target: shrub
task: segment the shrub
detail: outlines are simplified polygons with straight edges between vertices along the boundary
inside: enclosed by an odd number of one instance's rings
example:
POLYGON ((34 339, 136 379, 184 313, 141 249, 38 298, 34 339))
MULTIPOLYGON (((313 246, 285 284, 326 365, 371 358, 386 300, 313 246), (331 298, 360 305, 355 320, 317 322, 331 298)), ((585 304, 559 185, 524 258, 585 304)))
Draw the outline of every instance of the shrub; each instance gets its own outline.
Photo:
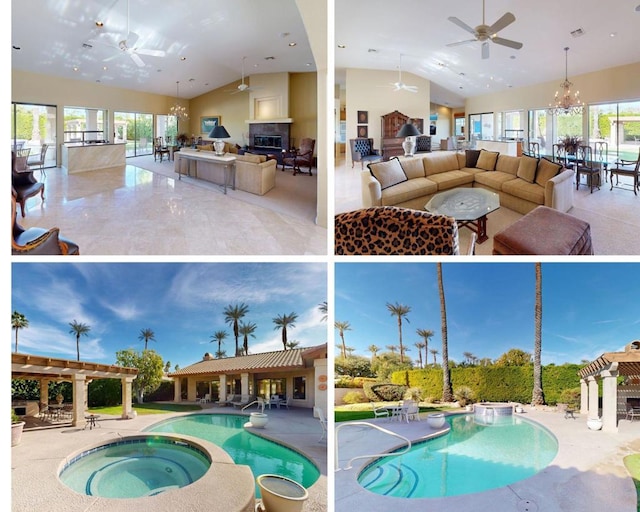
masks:
POLYGON ((580 401, 581 391, 579 387, 577 388, 567 389, 563 390, 560 394, 559 403, 566 403, 570 409, 576 409, 580 406, 580 401))
POLYGON ((471 389, 467 386, 460 386, 454 390, 454 396, 457 401, 461 407, 463 407, 474 402, 475 395, 471 389))
POLYGON ((363 388, 365 395, 369 401, 397 401, 402 400, 407 388, 406 386, 386 383, 384 384, 376 384, 366 383, 363 388))
POLYGON ((351 391, 351 392, 346 393, 343 398, 343 402, 346 404, 353 404, 362 403, 366 401, 365 397, 359 392, 355 391, 351 391))
POLYGON ((404 398, 407 399, 413 400, 419 403, 422 399, 422 390, 418 387, 410 387, 405 393, 404 398))

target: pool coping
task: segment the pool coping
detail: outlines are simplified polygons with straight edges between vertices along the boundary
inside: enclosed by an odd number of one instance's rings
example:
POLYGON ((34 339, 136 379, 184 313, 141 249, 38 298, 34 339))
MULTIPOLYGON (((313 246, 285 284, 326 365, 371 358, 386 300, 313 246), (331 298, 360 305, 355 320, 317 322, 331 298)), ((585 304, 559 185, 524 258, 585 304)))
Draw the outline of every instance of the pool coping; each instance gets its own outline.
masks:
MULTIPOLYGON (((420 510, 482 512, 487 510, 565 512, 575 510, 615 510, 619 512, 637 512, 635 488, 622 463, 622 454, 640 451, 640 423, 620 422, 619 432, 615 434, 591 431, 586 427, 586 417, 570 420, 564 419, 564 415, 545 408, 528 408, 522 416, 540 425, 554 435, 558 441, 558 452, 550 466, 533 476, 505 487, 479 493, 440 498, 396 498, 379 495, 366 490, 357 483, 357 475, 372 459, 360 460, 350 471, 337 471, 335 481, 335 512, 356 512, 374 510, 395 510, 410 507, 420 510)), ((368 435, 362 431, 342 436, 348 429, 338 434, 340 466, 354 453, 370 453, 370 446, 375 446, 378 452, 387 451, 397 446, 396 440, 391 441, 380 435, 368 435)), ((422 414, 420 422, 390 423, 383 419, 367 420, 415 440, 420 440, 435 433, 426 426, 426 414, 422 414)))

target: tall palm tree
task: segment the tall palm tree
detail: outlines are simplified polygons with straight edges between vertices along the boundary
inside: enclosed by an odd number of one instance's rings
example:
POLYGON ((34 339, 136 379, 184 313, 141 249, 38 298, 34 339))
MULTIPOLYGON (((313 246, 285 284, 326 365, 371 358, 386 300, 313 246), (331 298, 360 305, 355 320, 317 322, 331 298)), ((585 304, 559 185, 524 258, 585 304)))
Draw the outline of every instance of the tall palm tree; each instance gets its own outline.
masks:
POLYGON ((473 353, 466 351, 462 353, 468 365, 472 365, 475 360, 478 359, 474 355, 473 353))
POLYGON ((439 354, 439 351, 436 349, 430 349, 430 352, 433 356, 433 362, 434 368, 437 364, 436 356, 439 354))
POLYGON ((374 344, 373 344, 368 347, 368 351, 372 353, 372 360, 375 360, 377 353, 380 349, 379 347, 374 344))
POLYGON ((286 352, 287 348, 287 327, 295 327, 295 322, 298 316, 296 313, 293 312, 288 315, 287 314, 279 315, 271 320, 275 325, 274 330, 281 329, 282 333, 282 339, 283 347, 286 352))
POLYGON ((221 345, 223 344, 225 339, 227 338, 228 334, 226 331, 222 330, 217 330, 211 337, 210 343, 211 342, 217 342, 218 344, 218 349, 216 354, 217 358, 222 358, 223 352, 221 349, 221 345))
POLYGON ((248 322, 250 323, 239 322, 239 333, 243 335, 243 346, 244 354, 248 356, 248 337, 250 336, 255 338, 254 332, 256 331, 257 327, 256 323, 248 322))
POLYGON ((300 345, 300 341, 296 340, 292 340, 287 342, 287 348, 289 349, 293 349, 300 345))
POLYGON ((428 364, 429 343, 431 338, 434 336, 434 332, 432 330, 424 329, 417 329, 416 332, 419 337, 421 337, 425 345, 424 347, 425 351, 425 365, 428 364))
POLYGON ((534 349, 534 365, 533 382, 532 405, 540 405, 544 404, 544 395, 542 386, 541 371, 541 351, 542 303, 542 275, 540 261, 535 264, 535 276, 536 280, 535 289, 535 305, 534 310, 535 326, 534 349))
POLYGON ((386 348, 393 354, 395 354, 398 349, 398 346, 394 345, 386 345, 386 348))
POLYGON ((422 349, 426 347, 424 342, 417 342, 413 344, 418 350, 419 360, 419 364, 420 368, 424 368, 422 356, 422 349))
POLYGON ((346 358, 346 346, 344 338, 344 332, 352 329, 348 321, 335 321, 334 325, 338 332, 341 339, 341 354, 343 358, 346 358))
POLYGON ((12 327, 15 331, 15 352, 18 353, 18 330, 29 327, 29 322, 25 315, 15 310, 12 312, 11 323, 12 327))
POLYGON ((387 303, 386 306, 392 316, 396 316, 398 323, 399 343, 400 359, 400 363, 404 362, 404 353, 402 339, 402 320, 404 319, 409 322, 408 318, 406 318, 407 314, 411 311, 411 307, 396 302, 395 304, 387 303))
POLYGON ((328 315, 328 305, 327 301, 324 301, 318 305, 318 307, 323 316, 322 316, 321 320, 326 322, 328 315))
POLYGON ((225 322, 233 327, 233 331, 235 339, 235 355, 238 356, 239 354, 239 346, 238 342, 239 338, 239 321, 247 314, 249 310, 248 306, 243 303, 240 304, 229 305, 225 308, 223 312, 225 316, 225 322))
POLYGON ((139 340, 144 340, 145 345, 144 346, 144 350, 147 350, 147 347, 148 341, 156 341, 154 335, 155 337, 154 331, 148 328, 144 328, 146 329, 141 329, 140 333, 138 337, 139 340))
POLYGON ((442 267, 441 263, 437 263, 437 270, 439 294, 440 298, 441 319, 442 341, 442 358, 443 380, 443 389, 442 402, 452 402, 454 398, 451 385, 449 364, 448 357, 448 342, 447 323, 445 297, 442 272, 442 267))
POLYGON ((68 333, 75 334, 76 338, 77 350, 77 360, 80 361, 80 355, 79 344, 80 336, 83 335, 87 336, 91 328, 86 324, 78 322, 74 319, 74 321, 69 324, 72 329, 68 333))

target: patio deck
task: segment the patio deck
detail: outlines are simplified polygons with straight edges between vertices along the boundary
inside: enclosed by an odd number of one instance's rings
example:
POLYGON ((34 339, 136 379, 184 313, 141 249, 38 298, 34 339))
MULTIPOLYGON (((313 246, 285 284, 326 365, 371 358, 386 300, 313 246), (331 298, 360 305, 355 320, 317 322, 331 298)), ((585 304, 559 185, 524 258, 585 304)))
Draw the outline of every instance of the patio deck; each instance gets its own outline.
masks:
MULTIPOLYGON (((589 430, 586 425, 586 417, 576 414, 576 419, 565 419, 564 414, 546 409, 533 410, 526 407, 523 417, 537 422, 549 429, 558 438, 559 450, 551 465, 534 476, 505 487, 480 493, 443 498, 422 498, 408 499, 388 497, 366 491, 356 481, 357 474, 368 461, 364 458, 354 461, 352 470, 336 472, 335 483, 335 512, 363 512, 373 510, 402 510, 408 507, 417 510, 437 510, 443 512, 483 512, 496 509, 502 512, 562 512, 594 510, 606 510, 620 512, 637 512, 635 487, 623 463, 623 457, 629 453, 640 452, 640 421, 620 421, 618 434, 589 430)), ((398 440, 365 427, 346 427, 339 431, 339 466, 344 467, 349 459, 354 456, 388 451, 398 444, 398 440)), ((434 431, 428 427, 424 413, 420 422, 401 423, 388 422, 383 419, 367 420, 414 440, 434 431)))
MULTIPOLYGON (((60 465, 68 455, 84 447, 122 436, 135 434, 154 423, 186 413, 140 415, 133 419, 125 420, 112 416, 101 416, 96 423, 100 426, 91 430, 66 425, 55 428, 36 429, 23 432, 21 444, 11 448, 11 511, 16 512, 31 512, 35 510, 54 510, 58 512, 120 512, 124 510, 143 510, 152 509, 156 512, 166 512, 178 510, 233 512, 233 501, 234 475, 233 468, 214 475, 228 492, 224 495, 216 494, 210 486, 195 483, 182 489, 147 498, 123 499, 107 499, 77 494, 60 482, 57 476, 60 465)), ((320 471, 320 478, 308 489, 309 499, 304 503, 303 512, 319 512, 327 510, 327 443, 319 442, 322 432, 318 419, 313 418, 312 409, 268 409, 269 424, 258 433, 298 450, 314 461, 320 471)), ((203 413, 238 414, 238 409, 214 407, 210 404, 203 404, 203 413)))

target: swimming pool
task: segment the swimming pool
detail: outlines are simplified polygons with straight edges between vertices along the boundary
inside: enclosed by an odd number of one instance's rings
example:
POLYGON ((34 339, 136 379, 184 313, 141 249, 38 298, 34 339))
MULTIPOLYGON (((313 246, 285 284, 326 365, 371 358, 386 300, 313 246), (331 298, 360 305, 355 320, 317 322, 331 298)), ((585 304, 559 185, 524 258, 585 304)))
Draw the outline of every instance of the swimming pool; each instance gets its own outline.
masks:
POLYGON ((211 465, 211 461, 204 451, 194 444, 182 439, 160 435, 156 436, 132 436, 98 446, 82 452, 71 458, 63 467, 59 474, 60 481, 78 493, 107 498, 134 498, 154 495, 170 490, 181 488, 194 482, 203 476, 211 465))
MULTIPOLYGON (((246 431, 243 426, 248 420, 248 416, 227 414, 193 414, 163 421, 150 427, 146 431, 174 433, 188 435, 209 441, 217 445, 227 452, 236 464, 242 464, 250 467, 254 477, 264 474, 277 474, 292 479, 307 488, 314 484, 319 477, 320 473, 317 467, 308 459, 294 450, 246 431)), ((256 496, 260 496, 259 488, 256 484, 256 496)))
POLYGON ((452 430, 443 436, 414 444, 408 453, 394 457, 381 458, 366 467, 358 477, 359 483, 369 491, 388 496, 410 498, 441 497, 481 492, 501 487, 532 476, 550 464, 558 450, 557 440, 547 429, 518 416, 504 416, 498 421, 489 425, 476 422, 472 413, 448 418, 452 430))

